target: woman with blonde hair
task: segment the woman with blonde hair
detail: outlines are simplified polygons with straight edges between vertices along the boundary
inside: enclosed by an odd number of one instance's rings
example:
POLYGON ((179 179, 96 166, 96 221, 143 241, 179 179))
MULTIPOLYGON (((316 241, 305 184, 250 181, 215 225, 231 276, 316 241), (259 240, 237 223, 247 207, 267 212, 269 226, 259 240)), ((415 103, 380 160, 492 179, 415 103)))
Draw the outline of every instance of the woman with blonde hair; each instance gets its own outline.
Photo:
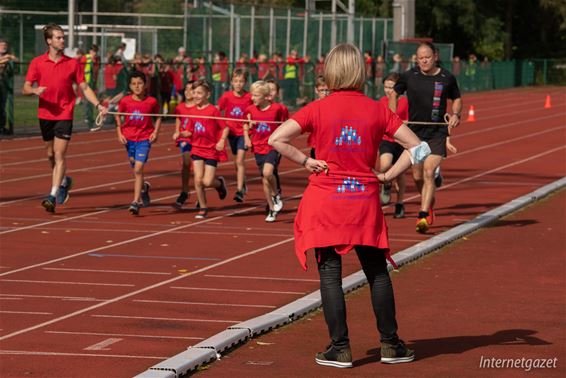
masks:
POLYGON ((345 303, 342 288, 341 256, 354 248, 370 285, 373 306, 381 341, 381 363, 408 362, 414 360, 414 353, 398 338, 393 289, 387 267, 389 252, 387 229, 379 199, 379 184, 392 180, 407 169, 413 161, 420 161, 427 153, 427 147, 387 107, 365 96, 362 91, 365 80, 365 66, 360 50, 352 44, 338 44, 327 56, 324 67, 324 77, 331 94, 325 98, 311 103, 295 114, 272 134, 269 143, 285 157, 305 167, 311 174, 295 220, 295 252, 302 266, 306 270, 306 251, 314 248, 320 277, 320 286, 323 308, 331 340, 328 350, 316 354, 315 361, 321 365, 343 368, 352 367, 352 358, 348 335, 345 303), (407 149, 392 168, 383 174, 375 171, 378 148, 384 134, 392 137, 407 149), (315 134, 318 160, 310 158, 289 142, 304 132, 315 134))

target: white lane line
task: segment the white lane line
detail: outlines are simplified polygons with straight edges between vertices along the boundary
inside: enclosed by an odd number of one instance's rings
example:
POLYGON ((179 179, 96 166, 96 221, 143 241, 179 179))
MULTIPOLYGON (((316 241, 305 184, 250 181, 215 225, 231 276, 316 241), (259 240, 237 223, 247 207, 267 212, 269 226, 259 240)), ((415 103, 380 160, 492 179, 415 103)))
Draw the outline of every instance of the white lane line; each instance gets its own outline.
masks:
POLYGON ((50 334, 57 334, 80 335, 105 336, 127 337, 144 338, 171 339, 192 340, 204 340, 204 337, 186 337, 176 336, 154 335, 127 334, 102 333, 88 332, 82 332, 60 331, 45 331, 45 333, 50 334))
MULTIPOLYGON (((144 234, 148 234, 160 231, 161 230, 148 229, 144 230, 124 229, 102 229, 63 227, 38 227, 37 230, 54 231, 80 231, 78 232, 87 231, 93 233, 99 232, 108 233, 121 233, 144 234)), ((235 232, 229 232, 197 231, 177 231, 170 234, 183 235, 190 235, 194 234, 201 235, 227 236, 231 236, 235 237, 240 236, 273 237, 288 237, 293 235, 289 233, 281 234, 283 233, 257 233, 235 232)), ((98 224, 104 222, 94 222, 98 224)))
POLYGON ((10 297, 0 297, 0 300, 21 300, 24 298, 10 297))
POLYGON ((131 355, 127 355, 99 354, 75 353, 53 352, 32 351, 14 350, 0 350, 0 354, 9 355, 24 355, 47 356, 59 356, 82 357, 122 358, 138 359, 142 359, 163 360, 170 357, 156 356, 147 356, 131 355))
POLYGON ((566 124, 561 126, 560 126, 544 130, 545 131, 538 131, 530 134, 522 135, 522 136, 510 139, 506 139, 500 142, 498 142, 459 152, 453 155, 448 156, 447 159, 449 158, 452 159, 482 150, 489 149, 502 145, 519 141, 519 140, 528 139, 532 140, 534 138, 544 134, 565 129, 566 124))
POLYGON ((31 283, 53 284, 74 285, 78 285, 97 286, 101 286, 124 287, 133 287, 136 285, 130 284, 121 284, 99 283, 80 282, 60 281, 52 281, 32 280, 10 279, 2 279, 1 282, 8 282, 31 283))
POLYGON ((233 292, 244 293, 250 293, 273 294, 279 294, 300 295, 304 295, 307 293, 305 292, 281 291, 256 290, 234 289, 215 288, 197 287, 172 286, 171 286, 170 289, 188 290, 207 291, 233 292))
POLYGON ((47 312, 32 312, 18 311, 14 311, 0 310, 0 313, 7 314, 17 314, 36 315, 53 315, 53 313, 47 312))
MULTIPOLYGON (((59 223, 83 218, 106 213, 119 210, 123 210, 127 209, 128 205, 125 205, 120 207, 101 210, 80 215, 71 217, 67 217, 63 218, 53 221, 49 221, 45 222, 7 230, 0 232, 0 235, 21 231, 29 229, 36 228, 59 223)), ((152 200, 152 202, 157 202, 170 199, 176 198, 178 194, 162 197, 152 200)), ((280 172, 280 176, 295 172, 304 170, 304 168, 296 168, 288 171, 280 172)), ((170 173, 153 176, 148 177, 148 178, 152 177, 163 176, 167 175, 178 174, 178 172, 170 173)), ((261 179, 261 177, 257 177, 247 180, 248 182, 257 181, 261 179)), ((236 181, 232 183, 228 184, 228 186, 232 186, 236 185, 236 181)), ((122 182, 128 182, 133 180, 125 180, 122 182)), ((106 184, 99 186, 108 186, 106 184)), ((0 204, 1 207, 5 202, 0 204)), ((77 192, 81 190, 77 190, 73 192, 77 192)), ((193 194, 194 190, 190 193, 193 194)), ((86 190, 88 188, 82 188, 86 190)), ((37 198, 42 198, 41 196, 37 198)))
POLYGON ((262 308, 276 308, 276 306, 270 305, 262 305, 240 304, 220 303, 198 302, 191 302, 171 301, 149 300, 133 300, 133 302, 147 303, 164 304, 187 305, 210 306, 215 306, 238 307, 262 308))
POLYGON ((62 268, 45 268, 44 266, 43 270, 57 271, 61 271, 84 272, 105 273, 109 273, 132 274, 136 274, 157 275, 170 275, 173 273, 163 272, 157 272, 135 271, 112 270, 85 269, 62 268))
POLYGON ((212 264, 192 272, 187 273, 134 291, 79 310, 27 328, 22 329, 0 337, 0 341, 50 325, 61 321, 87 312, 134 296, 159 287, 167 285, 192 275, 195 275, 230 263, 253 255, 264 251, 290 242, 294 240, 294 238, 290 238, 232 257, 220 262, 212 264))
MULTIPOLYGON (((121 166, 128 166, 129 162, 123 161, 122 162, 103 165, 94 166, 85 168, 67 170, 67 174, 73 174, 79 172, 85 172, 121 166)), ((8 179, 0 181, 0 184, 10 183, 13 182, 17 182, 39 178, 52 177, 52 173, 47 173, 30 176, 25 176, 16 178, 8 179)), ((157 157, 150 159, 153 161, 157 161, 179 157, 178 153, 173 155, 168 155, 157 157)))
POLYGON ((216 275, 208 274, 204 276, 206 277, 221 278, 244 279, 261 280, 280 281, 303 282, 321 282, 317 279, 304 279, 292 278, 270 277, 247 276, 225 275, 216 275))
MULTIPOLYGON (((200 221, 160 231, 153 234, 145 235, 115 243, 110 244, 69 255, 54 259, 5 272, 0 273, 0 277, 19 272, 61 261, 91 253, 100 251, 115 247, 154 237, 171 232, 180 230, 215 221, 223 218, 244 213, 264 207, 262 206, 255 206, 228 213, 200 221)), ((293 196, 286 199, 286 201, 302 197, 302 195, 293 196)), ((305 168, 300 168, 292 171, 302 170, 305 168)))
POLYGON ((89 346, 83 349, 83 350, 88 351, 107 351, 112 349, 107 347, 123 340, 122 338, 109 338, 100 342, 89 346))
MULTIPOLYGON (((46 146, 42 145, 38 145, 38 146, 10 149, 0 149, 0 154, 6 154, 14 152, 19 152, 35 150, 40 150, 44 151, 46 146)), ((104 138, 100 139, 96 139, 91 141, 76 141, 72 143, 73 146, 82 145, 84 144, 103 143, 107 142, 111 140, 111 138, 104 138)), ((26 138, 25 139, 38 139, 41 137, 37 136, 39 137, 26 138)), ((18 138, 18 140, 20 140, 24 139, 24 138, 18 138)))
POLYGON ((102 299, 98 299, 90 297, 81 297, 59 296, 36 295, 20 294, 12 294, 0 293, 0 297, 6 296, 7 297, 17 297, 21 299, 22 298, 31 298, 54 299, 59 299, 71 301, 105 301, 102 299))
POLYGON ((554 114, 552 115, 534 118, 529 118, 519 121, 508 123, 504 123, 498 126, 481 128, 477 130, 466 132, 462 132, 461 134, 457 133, 453 135, 454 138, 458 137, 466 137, 472 135, 481 134, 489 132, 490 133, 493 131, 510 127, 522 124, 531 124, 548 119, 553 118, 560 116, 559 114, 554 114))
MULTIPOLYGON (((67 155, 67 159, 73 159, 81 157, 85 157, 105 154, 122 151, 125 149, 123 148, 118 149, 114 149, 78 154, 67 155)), ((21 165, 25 165, 33 163, 42 162, 47 163, 48 159, 45 157, 39 159, 28 160, 8 163, 0 163, 0 169, 7 167, 21 165)))
POLYGON ((111 315, 99 315, 95 314, 91 317, 104 318, 128 319, 132 319, 155 320, 171 321, 190 322, 201 322, 224 323, 229 323, 236 324, 242 322, 242 320, 233 320, 211 319, 204 319, 182 318, 172 318, 150 317, 133 316, 111 315))

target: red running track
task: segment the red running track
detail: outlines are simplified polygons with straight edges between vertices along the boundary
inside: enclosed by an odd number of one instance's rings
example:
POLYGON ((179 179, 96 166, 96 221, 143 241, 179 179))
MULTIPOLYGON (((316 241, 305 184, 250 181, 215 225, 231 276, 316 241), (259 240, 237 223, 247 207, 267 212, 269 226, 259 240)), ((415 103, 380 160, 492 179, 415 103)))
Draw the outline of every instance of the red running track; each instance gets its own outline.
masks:
MULTIPOLYGON (((0 375, 10 377, 33 374, 39 376, 132 376, 233 324, 267 312, 317 289, 317 276, 313 268, 304 274, 295 260, 292 245, 292 224, 295 210, 306 181, 306 172, 285 160, 281 166, 285 208, 277 223, 265 224, 263 211, 264 203, 259 185, 249 182, 250 192, 246 203, 238 205, 229 200, 221 202, 210 192, 211 218, 196 222, 192 209, 177 211, 170 206, 178 194, 179 162, 177 150, 169 140, 172 129, 165 127, 158 144, 153 148, 146 172, 152 187, 153 204, 138 217, 131 217, 124 208, 131 201, 132 179, 124 152, 111 130, 93 134, 77 134, 70 146, 69 173, 77 182, 71 200, 54 215, 47 214, 40 206, 40 200, 49 186, 50 178, 40 138, 0 141, 0 237, 2 252, 0 263, 0 351, 3 360, 0 375)), ((464 104, 475 106, 477 123, 463 123, 452 140, 461 151, 443 163, 445 184, 438 193, 437 220, 427 236, 414 233, 414 216, 419 207, 415 189, 408 190, 407 219, 391 220, 391 209, 386 208, 394 252, 403 249, 501 204, 564 176, 566 94, 563 88, 546 87, 518 89, 466 95, 464 104), (542 109, 546 93, 551 93, 554 108, 542 109)), ((227 177, 233 195, 234 177, 231 162, 220 166, 219 172, 227 177)), ((346 258, 344 275, 360 269, 355 259, 346 258)), ((249 179, 258 181, 254 162, 250 159, 247 164, 249 179)))

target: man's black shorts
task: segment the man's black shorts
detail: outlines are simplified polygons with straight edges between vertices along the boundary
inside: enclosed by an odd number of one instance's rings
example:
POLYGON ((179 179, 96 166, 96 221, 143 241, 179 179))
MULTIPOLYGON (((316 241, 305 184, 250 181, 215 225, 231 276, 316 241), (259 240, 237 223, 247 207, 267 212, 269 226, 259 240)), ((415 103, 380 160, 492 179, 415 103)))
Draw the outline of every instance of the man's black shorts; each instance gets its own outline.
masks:
POLYGON ((71 139, 71 136, 73 127, 72 120, 48 120, 40 119, 39 122, 43 140, 46 141, 51 141, 56 137, 60 139, 69 140, 71 139))
POLYGON ((385 140, 382 140, 379 147, 379 152, 380 156, 387 153, 392 154, 393 158, 392 160, 392 164, 396 164, 395 163, 399 158, 405 149, 398 143, 385 140))

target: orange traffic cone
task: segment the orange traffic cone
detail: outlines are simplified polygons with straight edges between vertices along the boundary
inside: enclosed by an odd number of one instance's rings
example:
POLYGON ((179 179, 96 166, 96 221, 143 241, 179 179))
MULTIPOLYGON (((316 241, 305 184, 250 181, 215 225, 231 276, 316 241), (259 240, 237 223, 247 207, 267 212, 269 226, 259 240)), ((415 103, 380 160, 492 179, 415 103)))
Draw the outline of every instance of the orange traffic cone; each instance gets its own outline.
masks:
POLYGON ((476 121, 475 116, 475 112, 474 107, 475 106, 471 105, 468 112, 468 116, 466 120, 468 122, 474 122, 476 121))
POLYGON ((551 98, 549 94, 546 97, 546 99, 544 107, 546 109, 550 109, 552 107, 551 102, 551 98))

